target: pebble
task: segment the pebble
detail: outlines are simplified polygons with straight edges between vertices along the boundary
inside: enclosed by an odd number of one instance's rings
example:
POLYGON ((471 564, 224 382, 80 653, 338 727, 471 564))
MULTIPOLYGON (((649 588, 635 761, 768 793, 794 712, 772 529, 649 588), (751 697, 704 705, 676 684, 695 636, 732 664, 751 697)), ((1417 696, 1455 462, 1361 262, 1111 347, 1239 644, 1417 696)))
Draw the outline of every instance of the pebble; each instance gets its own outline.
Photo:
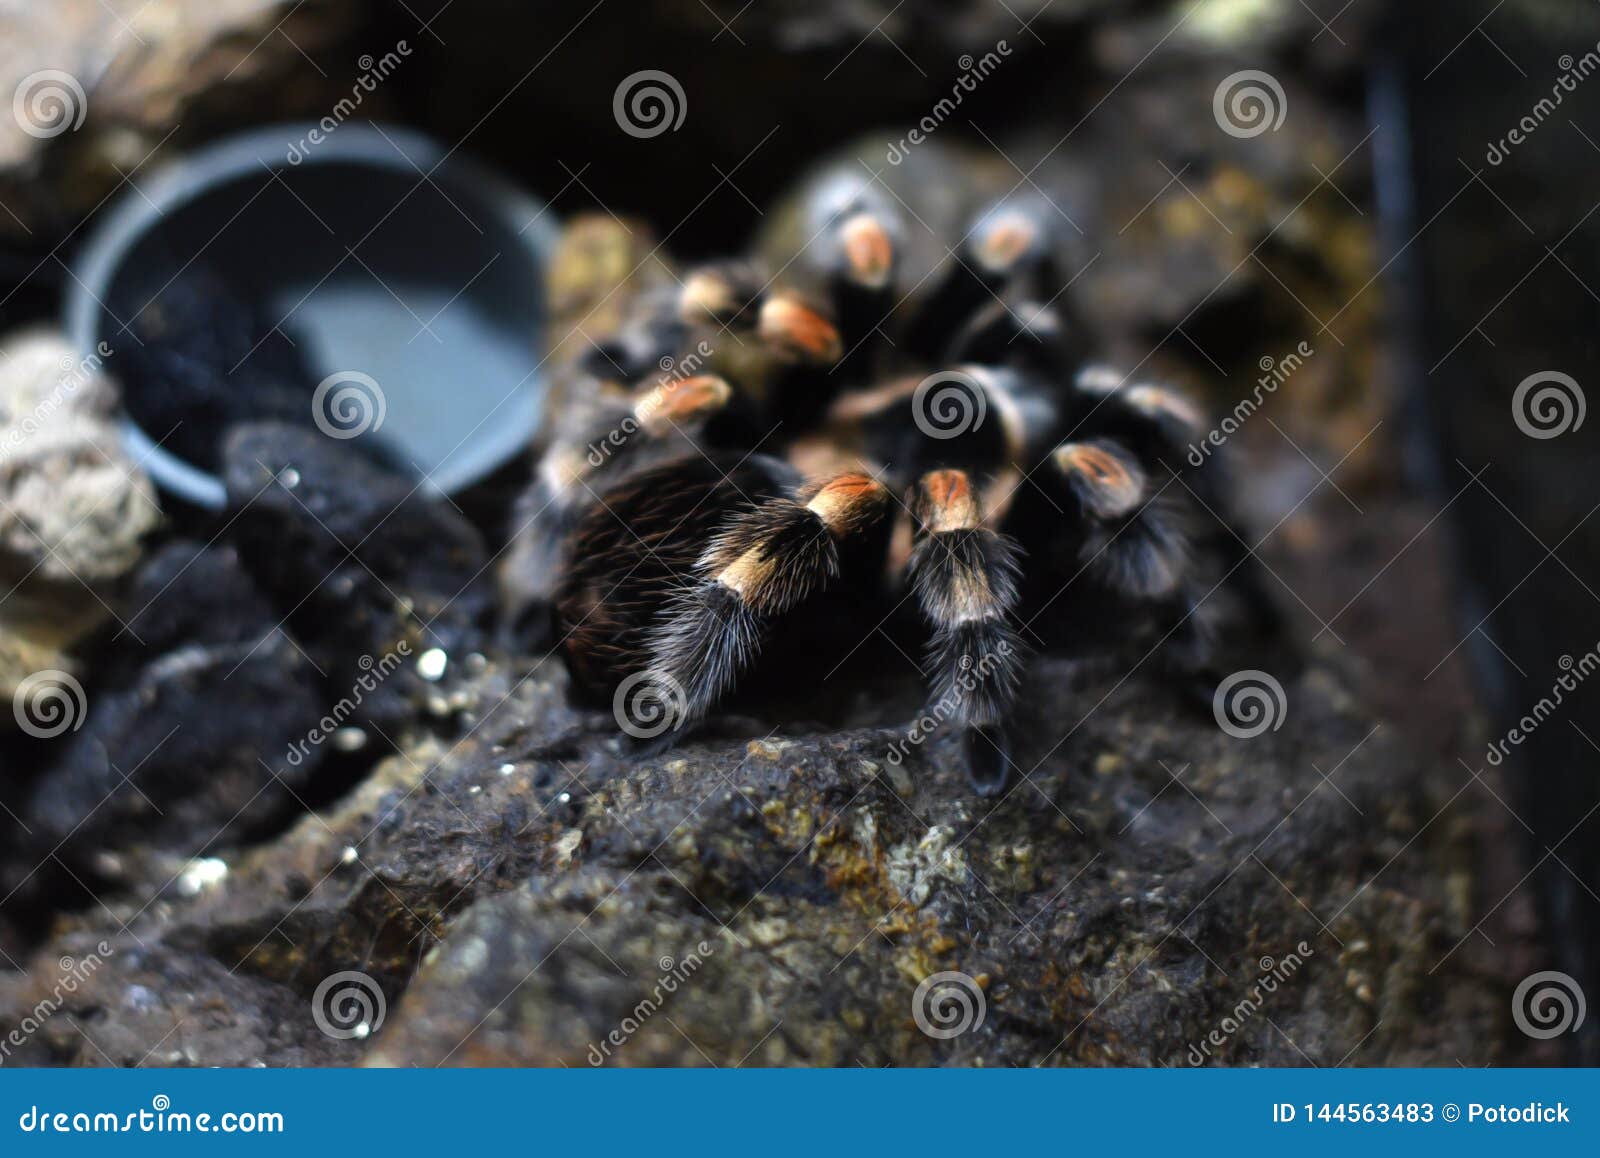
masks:
POLYGON ((442 678, 445 673, 448 662, 448 656, 442 649, 432 648, 422 653, 417 660, 417 671, 422 678, 434 683, 442 678))

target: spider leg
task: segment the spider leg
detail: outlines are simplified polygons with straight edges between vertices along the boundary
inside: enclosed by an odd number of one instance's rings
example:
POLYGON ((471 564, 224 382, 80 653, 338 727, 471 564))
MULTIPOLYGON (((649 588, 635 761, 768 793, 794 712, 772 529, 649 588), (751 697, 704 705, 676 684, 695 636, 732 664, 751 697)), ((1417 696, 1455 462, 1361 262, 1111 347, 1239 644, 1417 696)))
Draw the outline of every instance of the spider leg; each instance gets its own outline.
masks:
POLYGON ((758 314, 765 297, 764 280, 759 266, 745 261, 722 261, 701 266, 689 271, 683 280, 678 299, 678 314, 689 325, 747 325, 758 314))
POLYGON ((601 341, 592 343, 577 360, 582 371, 598 379, 620 378, 631 383, 656 372, 662 358, 673 354, 687 345, 690 328, 679 307, 680 291, 676 285, 651 288, 628 304, 624 318, 613 334, 601 341))
POLYGON ((1109 438, 1085 442, 1063 444, 1051 454, 1051 466, 1064 483, 1076 557, 1063 565, 1076 567, 1126 611, 1141 608, 1153 612, 1156 629, 1162 632, 1155 647, 1157 662, 1184 687, 1208 700, 1210 672, 1226 616, 1198 569, 1199 551, 1192 535, 1187 503, 1157 492, 1139 461, 1127 448, 1109 438))
POLYGON ((1027 370, 1056 381, 1066 380, 1079 361, 1075 336, 1057 307, 1031 299, 1010 300, 1009 296, 995 301, 973 315, 957 333, 950 345, 950 360, 1027 370))
POLYGON ((948 362, 962 358, 950 336, 961 333, 962 324, 1009 294, 1020 297, 1050 296, 1049 286, 1060 284, 1054 273, 1053 235, 1048 216, 1039 204, 1020 198, 991 203, 976 216, 907 335, 910 348, 924 358, 948 362))
POLYGON ((800 192, 788 207, 780 207, 770 225, 764 247, 772 264, 833 305, 845 356, 832 373, 862 380, 871 377, 883 343, 871 340, 877 328, 891 316, 895 302, 894 284, 901 269, 906 233, 901 207, 885 187, 876 183, 870 173, 853 165, 843 166, 800 192))
POLYGON ((1037 463, 1059 434, 1061 409, 1047 378, 1032 370, 1000 366, 973 367, 972 376, 981 389, 994 427, 991 437, 998 436, 999 441, 986 446, 977 438, 967 437, 980 457, 966 465, 988 476, 979 502, 989 525, 997 525, 1003 520, 1025 482, 1025 464, 1037 463))
POLYGON ((1070 500, 1068 515, 1074 524, 1077 562, 1085 571, 1109 589, 1138 600, 1164 600, 1175 596, 1189 567, 1190 545, 1175 505, 1160 502, 1143 467, 1129 451, 1111 439, 1064 443, 1051 454, 1051 465, 1065 483, 1070 500))
POLYGON ((1060 284, 1054 251, 1056 243, 1053 212, 1042 198, 1023 195, 1003 198, 983 210, 969 232, 967 247, 970 262, 979 269, 989 283, 1013 286, 1029 294, 1048 293, 1048 287, 1060 284))
POLYGON ((978 500, 965 471, 939 470, 923 475, 913 497, 913 514, 918 528, 906 575, 933 631, 927 654, 931 669, 930 698, 936 718, 949 718, 960 728, 969 778, 975 790, 985 797, 1001 794, 1010 782, 1012 765, 1009 729, 1025 654, 1012 619, 1018 602, 1018 551, 1012 540, 984 527, 978 500))
POLYGON ((891 215, 881 208, 862 208, 855 210, 839 224, 839 236, 844 262, 841 272, 847 282, 865 290, 882 291, 888 286, 894 275, 897 256, 895 237, 899 228, 891 215))
POLYGON ((733 684, 759 653, 767 625, 837 577, 841 570, 841 546, 876 523, 887 508, 888 491, 867 475, 847 474, 802 489, 796 496, 769 499, 723 522, 698 561, 693 579, 670 598, 648 635, 649 677, 677 707, 674 735, 702 717, 733 684))
POLYGON ((808 429, 824 411, 843 382, 833 371, 843 358, 846 347, 831 303, 823 298, 785 287, 769 292, 761 306, 755 327, 760 349, 755 355, 770 416, 788 432, 808 429))
POLYGON ((510 551, 499 578, 506 611, 501 633, 506 644, 529 653, 546 650, 553 636, 552 601, 564 567, 570 536, 585 510, 594 503, 612 475, 681 453, 684 443, 719 445, 738 444, 752 426, 743 397, 725 380, 711 374, 657 384, 634 392, 628 404, 601 407, 587 421, 553 438, 538 461, 533 484, 519 497, 513 509, 510 551))
POLYGON ((885 342, 874 335, 893 313, 902 231, 898 214, 882 205, 854 207, 836 225, 836 255, 832 261, 827 283, 836 306, 845 351, 833 373, 847 380, 871 380, 885 354, 885 342))
POLYGON ((1121 385, 1115 371, 1097 368, 1080 374, 1079 385, 1103 400, 1085 421, 1133 449, 1140 459, 1170 473, 1175 481, 1169 490, 1174 500, 1191 509, 1191 536, 1199 553, 1216 559, 1222 568, 1217 578, 1239 594, 1244 616, 1262 635, 1274 635, 1281 626, 1281 613, 1263 577, 1263 568, 1233 509, 1229 459, 1216 447, 1197 449, 1206 439, 1208 425, 1201 410, 1185 396, 1171 388, 1144 383, 1121 385))
POLYGON ((843 340, 837 326, 822 303, 792 291, 778 290, 768 295, 762 303, 758 314, 757 331, 760 337, 789 361, 810 365, 832 366, 843 355, 843 340))

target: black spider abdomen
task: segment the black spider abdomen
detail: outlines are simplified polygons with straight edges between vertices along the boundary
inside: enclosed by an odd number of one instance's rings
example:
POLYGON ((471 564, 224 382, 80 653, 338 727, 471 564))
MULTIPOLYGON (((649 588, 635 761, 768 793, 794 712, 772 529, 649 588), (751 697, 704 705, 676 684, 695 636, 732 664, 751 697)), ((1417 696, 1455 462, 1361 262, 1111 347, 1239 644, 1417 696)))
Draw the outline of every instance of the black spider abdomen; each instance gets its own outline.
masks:
POLYGON ((571 532, 566 556, 570 561, 555 595, 555 632, 578 693, 592 702, 608 702, 623 678, 648 666, 647 633, 672 595, 691 581, 709 539, 733 516, 794 486, 797 477, 785 464, 764 456, 696 452, 627 476, 600 492, 571 532))

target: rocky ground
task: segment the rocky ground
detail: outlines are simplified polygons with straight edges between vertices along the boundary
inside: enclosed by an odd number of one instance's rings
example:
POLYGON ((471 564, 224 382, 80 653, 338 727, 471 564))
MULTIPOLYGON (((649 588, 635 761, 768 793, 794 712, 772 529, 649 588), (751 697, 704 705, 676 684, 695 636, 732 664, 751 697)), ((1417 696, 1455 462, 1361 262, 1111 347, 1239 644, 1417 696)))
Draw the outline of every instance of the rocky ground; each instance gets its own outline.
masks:
POLYGON ((107 903, 63 922, 28 979, 8 978, 3 1000, 17 1014, 49 997, 58 958, 111 950, 90 984, 28 1044, 27 1061, 80 1064, 586 1064, 598 1056, 620 1064, 1191 1064, 1191 1046, 1215 1063, 1417 1064, 1491 1061, 1506 1009, 1455 948, 1471 927, 1471 854, 1457 822, 1431 824, 1450 793, 1358 706, 1336 667, 1317 661, 1288 684, 1288 723, 1251 740, 1229 738, 1150 681, 1085 679, 1053 660, 1030 675, 1030 780, 999 807, 972 799, 945 743, 931 743, 897 766, 885 758, 899 727, 792 735, 768 729, 638 762, 566 706, 561 669, 548 661, 525 673, 469 664, 443 691, 476 729, 463 742, 425 741, 384 762, 345 799, 212 868, 157 855, 133 866, 107 903), (377 980, 388 1015, 371 1038, 331 1039, 313 1017, 313 992, 326 977, 355 968, 377 980), (975 978, 987 1009, 982 1024, 945 1041, 919 1031, 914 997, 922 979, 948 969, 975 978), (1258 984, 1283 962, 1291 975, 1264 998, 1258 984))

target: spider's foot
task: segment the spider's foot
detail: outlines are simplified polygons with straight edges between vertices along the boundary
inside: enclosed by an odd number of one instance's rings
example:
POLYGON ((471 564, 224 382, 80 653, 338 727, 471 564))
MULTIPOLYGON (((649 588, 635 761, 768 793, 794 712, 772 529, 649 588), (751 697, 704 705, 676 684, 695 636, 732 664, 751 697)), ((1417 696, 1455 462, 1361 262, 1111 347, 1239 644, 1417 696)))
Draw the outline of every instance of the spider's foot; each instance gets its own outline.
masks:
POLYGON ((1011 784, 1013 764, 1009 739, 1001 728, 974 726, 966 730, 962 738, 969 779, 974 790, 982 797, 991 798, 1001 796, 1011 784))
POLYGON ((649 760, 663 755, 670 751, 689 736, 691 729, 687 727, 675 727, 657 736, 645 738, 632 738, 626 745, 627 755, 636 760, 649 760))

